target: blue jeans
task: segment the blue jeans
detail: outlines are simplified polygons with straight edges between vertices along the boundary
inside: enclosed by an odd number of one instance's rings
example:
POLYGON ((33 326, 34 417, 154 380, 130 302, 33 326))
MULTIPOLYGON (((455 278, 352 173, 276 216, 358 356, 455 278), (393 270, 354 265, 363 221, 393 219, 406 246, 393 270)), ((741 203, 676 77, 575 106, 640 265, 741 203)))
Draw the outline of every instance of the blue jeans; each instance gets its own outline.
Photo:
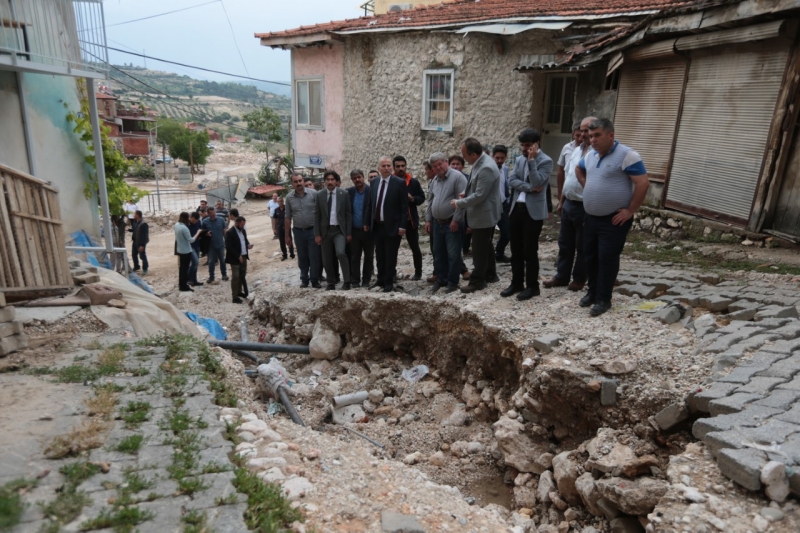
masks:
POLYGON ((316 244, 313 229, 302 230, 297 228, 292 228, 294 243, 296 250, 302 283, 306 284, 310 281, 313 283, 318 283, 321 263, 321 255, 320 246, 316 244))
POLYGON ((586 283, 586 264, 584 255, 583 232, 585 212, 582 203, 566 199, 562 208, 560 232, 558 239, 559 253, 557 263, 557 271, 556 278, 560 281, 565 283, 571 280, 580 284, 586 283))
POLYGON ((227 277, 227 266, 225 262, 225 249, 224 245, 218 248, 213 246, 213 243, 209 248, 208 255, 208 259, 209 281, 213 281, 215 279, 214 274, 216 262, 219 261, 221 273, 222 277, 227 277))
POLYGON ((621 226, 613 225, 611 221, 615 214, 599 217, 586 214, 584 219, 584 250, 587 268, 588 294, 597 301, 610 302, 614 284, 618 274, 620 265, 620 256, 623 250, 627 235, 632 225, 633 217, 621 226))
POLYGON ((461 250, 463 242, 462 237, 463 231, 451 232, 449 224, 441 224, 434 220, 432 224, 434 244, 434 265, 439 285, 446 285, 452 287, 458 286, 462 261, 461 254, 461 250))
POLYGON ((198 267, 199 263, 198 253, 193 247, 191 254, 191 260, 189 268, 188 277, 189 283, 198 283, 197 276, 198 267))

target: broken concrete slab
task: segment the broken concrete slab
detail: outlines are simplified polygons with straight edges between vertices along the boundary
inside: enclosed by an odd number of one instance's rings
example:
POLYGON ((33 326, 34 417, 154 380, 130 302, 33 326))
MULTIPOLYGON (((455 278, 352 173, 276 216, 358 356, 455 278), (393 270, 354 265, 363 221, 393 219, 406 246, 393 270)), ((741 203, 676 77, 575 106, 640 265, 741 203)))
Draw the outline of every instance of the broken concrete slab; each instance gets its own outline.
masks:
POLYGON ((760 490, 762 486, 760 479, 762 467, 768 462, 766 454, 761 451, 753 449, 723 449, 718 452, 717 462, 720 469, 724 475, 738 484, 750 490, 760 490))
POLYGON ((543 353, 550 353, 554 348, 558 347, 561 341, 561 336, 555 333, 551 333, 534 339, 533 344, 534 348, 538 350, 543 353))
POLYGON ((46 324, 51 324, 58 321, 83 308, 78 306, 65 306, 63 307, 21 307, 17 309, 18 319, 27 325, 37 320, 46 324))
POLYGON ((768 306, 761 308, 755 316, 755 320, 758 321, 765 318, 798 318, 798 311, 796 307, 792 306, 788 306, 784 307, 775 305, 768 305, 768 306))
POLYGON ((663 431, 666 431, 671 429, 688 418, 689 414, 688 409, 684 402, 674 403, 668 406, 655 415, 654 419, 659 428, 663 431))
POLYGON ((101 305, 105 305, 110 301, 115 299, 120 300, 123 298, 121 292, 109 286, 97 283, 99 284, 87 284, 79 293, 79 295, 84 295, 88 297, 92 305, 98 306, 101 305))
POLYGON ((18 334, 22 334, 24 330, 22 321, 11 321, 13 322, 0 323, 0 338, 3 338, 18 334))
POLYGON ((0 323, 11 322, 17 319, 16 316, 16 308, 12 306, 8 307, 0 308, 0 323))
POLYGON ((703 307, 711 311, 717 312, 726 311, 730 304, 734 303, 734 299, 721 296, 720 295, 712 294, 700 298, 698 304, 703 307))
POLYGON ((12 353, 28 347, 28 339, 27 335, 22 334, 18 334, 0 339, 0 357, 4 357, 12 353))

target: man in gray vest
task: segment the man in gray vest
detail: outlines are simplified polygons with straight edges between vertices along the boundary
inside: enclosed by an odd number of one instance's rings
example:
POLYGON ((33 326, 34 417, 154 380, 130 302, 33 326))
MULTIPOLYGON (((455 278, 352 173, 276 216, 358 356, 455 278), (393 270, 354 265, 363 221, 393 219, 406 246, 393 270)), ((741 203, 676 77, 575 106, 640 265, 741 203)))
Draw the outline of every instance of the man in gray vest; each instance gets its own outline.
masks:
POLYGON ((502 215, 502 202, 499 186, 500 174, 497 165, 490 156, 484 153, 481 143, 476 138, 468 138, 462 143, 461 151, 464 158, 472 167, 465 192, 460 199, 451 200, 452 207, 466 211, 468 223, 472 231, 473 261, 474 267, 467 286, 461 288, 462 293, 470 293, 487 288, 487 284, 499 281, 496 271, 496 264, 492 241, 495 227, 502 215))
POLYGON ((585 213, 583 206, 583 189, 575 173, 578 162, 584 157, 590 148, 588 126, 597 117, 586 117, 579 123, 578 130, 582 135, 580 144, 569 152, 566 145, 559 162, 559 201, 557 211, 561 217, 558 241, 559 250, 556 275, 551 279, 543 282, 544 287, 549 288, 566 286, 571 291, 582 290, 586 282, 586 266, 584 254, 583 231, 585 213))
POLYGON ((317 192, 304 186, 303 175, 296 171, 291 176, 293 191, 287 194, 285 201, 286 208, 285 215, 285 239, 287 246, 292 246, 293 242, 292 235, 296 243, 296 247, 301 280, 301 286, 305 288, 309 286, 309 280, 313 288, 321 288, 319 281, 320 263, 321 259, 320 248, 315 242, 314 227, 315 197, 317 192))
POLYGON ((500 293, 503 298, 517 293, 517 300, 526 300, 540 294, 538 279, 539 274, 538 245, 543 223, 548 217, 547 197, 546 189, 553 166, 552 159, 539 149, 540 135, 535 128, 525 128, 518 137, 523 155, 519 156, 509 177, 509 185, 511 189, 510 232, 512 279, 510 286, 500 293))
POLYGON ((599 316, 610 309, 613 286, 619 271, 620 256, 635 213, 646 197, 649 181, 645 167, 640 156, 636 151, 614 139, 614 125, 609 119, 597 119, 588 124, 589 136, 592 149, 579 161, 576 171, 577 178, 583 187, 583 197, 585 213, 584 224, 584 250, 587 266, 588 292, 579 302, 582 307, 591 307, 590 316, 599 316))

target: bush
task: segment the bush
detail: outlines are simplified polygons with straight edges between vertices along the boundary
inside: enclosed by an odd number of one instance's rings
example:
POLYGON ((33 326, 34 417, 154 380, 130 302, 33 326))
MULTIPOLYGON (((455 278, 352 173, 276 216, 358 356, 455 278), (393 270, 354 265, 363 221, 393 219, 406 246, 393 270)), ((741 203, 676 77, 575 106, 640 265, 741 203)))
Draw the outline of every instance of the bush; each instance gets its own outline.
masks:
POLYGON ((279 172, 276 170, 269 170, 269 163, 263 163, 258 173, 258 179, 261 183, 270 184, 277 184, 279 181, 279 172))
POLYGON ((134 177, 149 179, 153 179, 155 175, 154 167, 146 162, 140 159, 135 159, 131 161, 129 168, 128 175, 134 177))

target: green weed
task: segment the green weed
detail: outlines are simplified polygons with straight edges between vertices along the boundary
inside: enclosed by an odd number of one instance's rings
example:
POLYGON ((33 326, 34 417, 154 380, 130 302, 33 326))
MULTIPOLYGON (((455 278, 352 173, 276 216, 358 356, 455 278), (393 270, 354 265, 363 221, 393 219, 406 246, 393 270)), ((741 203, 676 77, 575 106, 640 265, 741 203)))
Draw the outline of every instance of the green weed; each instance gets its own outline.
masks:
POLYGON ((124 422, 127 429, 136 429, 143 423, 149 419, 149 412, 151 409, 151 405, 147 402, 129 402, 127 406, 122 409, 121 413, 121 417, 124 422))
POLYGON ((156 515, 150 511, 143 511, 135 506, 117 508, 113 510, 103 509, 98 517, 84 522, 79 527, 84 531, 111 528, 118 533, 127 533, 133 531, 135 526, 153 518, 156 515))
POLYGON ((116 451, 123 453, 134 454, 138 454, 141 447, 144 442, 144 438, 141 434, 136 434, 125 438, 120 441, 115 448, 116 451))
POLYGON ((92 477, 100 471, 100 467, 94 464, 84 461, 79 461, 62 466, 58 471, 65 477, 67 485, 76 487, 86 480, 92 477))
POLYGON ((305 521, 303 514, 290 506, 290 502, 283 496, 281 489, 277 484, 264 482, 246 468, 237 468, 233 482, 238 491, 248 496, 248 508, 245 514, 245 520, 248 528, 260 531, 279 531, 290 526, 295 521, 305 521))
POLYGON ((26 505, 22 500, 22 494, 27 491, 36 486, 36 482, 23 479, 17 479, 0 486, 0 530, 10 529, 19 523, 19 521, 25 509, 26 505))

